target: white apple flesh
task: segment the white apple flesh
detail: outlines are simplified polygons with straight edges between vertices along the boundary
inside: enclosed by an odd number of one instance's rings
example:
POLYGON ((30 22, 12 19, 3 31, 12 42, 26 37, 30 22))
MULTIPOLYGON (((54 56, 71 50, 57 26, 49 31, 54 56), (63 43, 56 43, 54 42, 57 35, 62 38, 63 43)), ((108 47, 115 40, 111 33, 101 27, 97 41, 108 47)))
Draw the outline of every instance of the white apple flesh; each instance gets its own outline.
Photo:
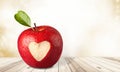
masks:
POLYGON ((39 43, 33 42, 32 41, 29 45, 29 49, 32 55, 37 61, 41 61, 47 54, 50 49, 50 43, 48 41, 44 41, 39 43))

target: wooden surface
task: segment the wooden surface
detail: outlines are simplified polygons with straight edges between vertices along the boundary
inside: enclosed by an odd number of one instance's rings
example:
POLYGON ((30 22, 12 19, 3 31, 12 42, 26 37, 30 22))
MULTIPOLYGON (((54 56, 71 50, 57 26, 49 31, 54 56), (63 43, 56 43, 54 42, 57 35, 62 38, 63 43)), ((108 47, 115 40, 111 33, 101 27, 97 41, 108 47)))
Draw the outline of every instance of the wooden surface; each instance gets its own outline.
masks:
POLYGON ((45 69, 35 68, 30 67, 23 62, 20 58, 0 58, 0 72, 120 72, 120 58, 118 57, 62 57, 53 67, 45 69))

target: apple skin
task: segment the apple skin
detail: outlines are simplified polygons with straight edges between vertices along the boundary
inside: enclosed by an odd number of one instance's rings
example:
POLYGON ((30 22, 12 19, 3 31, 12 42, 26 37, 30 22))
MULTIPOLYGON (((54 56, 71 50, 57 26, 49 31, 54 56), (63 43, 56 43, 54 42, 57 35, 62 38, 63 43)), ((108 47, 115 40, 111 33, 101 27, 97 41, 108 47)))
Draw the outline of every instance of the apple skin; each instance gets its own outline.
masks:
POLYGON ((39 68, 48 68, 53 66, 59 59, 61 55, 63 46, 63 41, 61 36, 59 32, 54 28, 50 26, 36 26, 38 27, 34 27, 34 30, 31 28, 24 30, 20 35, 18 39, 18 50, 20 55, 25 62, 26 63, 30 66, 32 67, 39 68), (41 61, 37 61, 31 54, 28 46, 30 42, 36 42, 38 43, 43 41, 47 41, 50 42, 50 49, 47 54, 41 61))

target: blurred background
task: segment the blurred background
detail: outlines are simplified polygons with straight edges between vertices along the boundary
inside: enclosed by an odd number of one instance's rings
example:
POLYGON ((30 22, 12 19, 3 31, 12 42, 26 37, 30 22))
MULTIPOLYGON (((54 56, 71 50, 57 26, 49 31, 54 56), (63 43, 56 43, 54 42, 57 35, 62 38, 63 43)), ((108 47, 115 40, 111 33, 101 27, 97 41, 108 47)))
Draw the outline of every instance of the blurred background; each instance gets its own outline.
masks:
POLYGON ((59 31, 62 35, 64 42, 63 51, 62 56, 120 56, 120 0, 0 0, 0 57, 19 57, 19 54, 17 48, 17 39, 19 35, 23 30, 27 29, 27 27, 25 27, 16 22, 14 18, 14 14, 19 10, 23 10, 28 13, 28 14, 31 18, 33 24, 34 22, 38 25, 36 26, 43 25, 49 25, 54 27, 59 30, 59 31))

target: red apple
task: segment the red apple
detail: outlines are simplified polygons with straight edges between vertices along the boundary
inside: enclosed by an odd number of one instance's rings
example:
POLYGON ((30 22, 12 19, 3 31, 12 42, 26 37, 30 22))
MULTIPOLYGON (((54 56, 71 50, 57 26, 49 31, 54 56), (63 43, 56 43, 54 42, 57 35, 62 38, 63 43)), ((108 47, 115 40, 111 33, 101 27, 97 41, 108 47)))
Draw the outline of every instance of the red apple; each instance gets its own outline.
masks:
POLYGON ((47 68, 53 66, 59 59, 61 55, 62 51, 63 43, 62 38, 60 34, 55 28, 48 26, 37 26, 39 27, 30 28, 26 30, 21 33, 18 39, 18 50, 22 58, 29 66, 37 68, 47 68))

